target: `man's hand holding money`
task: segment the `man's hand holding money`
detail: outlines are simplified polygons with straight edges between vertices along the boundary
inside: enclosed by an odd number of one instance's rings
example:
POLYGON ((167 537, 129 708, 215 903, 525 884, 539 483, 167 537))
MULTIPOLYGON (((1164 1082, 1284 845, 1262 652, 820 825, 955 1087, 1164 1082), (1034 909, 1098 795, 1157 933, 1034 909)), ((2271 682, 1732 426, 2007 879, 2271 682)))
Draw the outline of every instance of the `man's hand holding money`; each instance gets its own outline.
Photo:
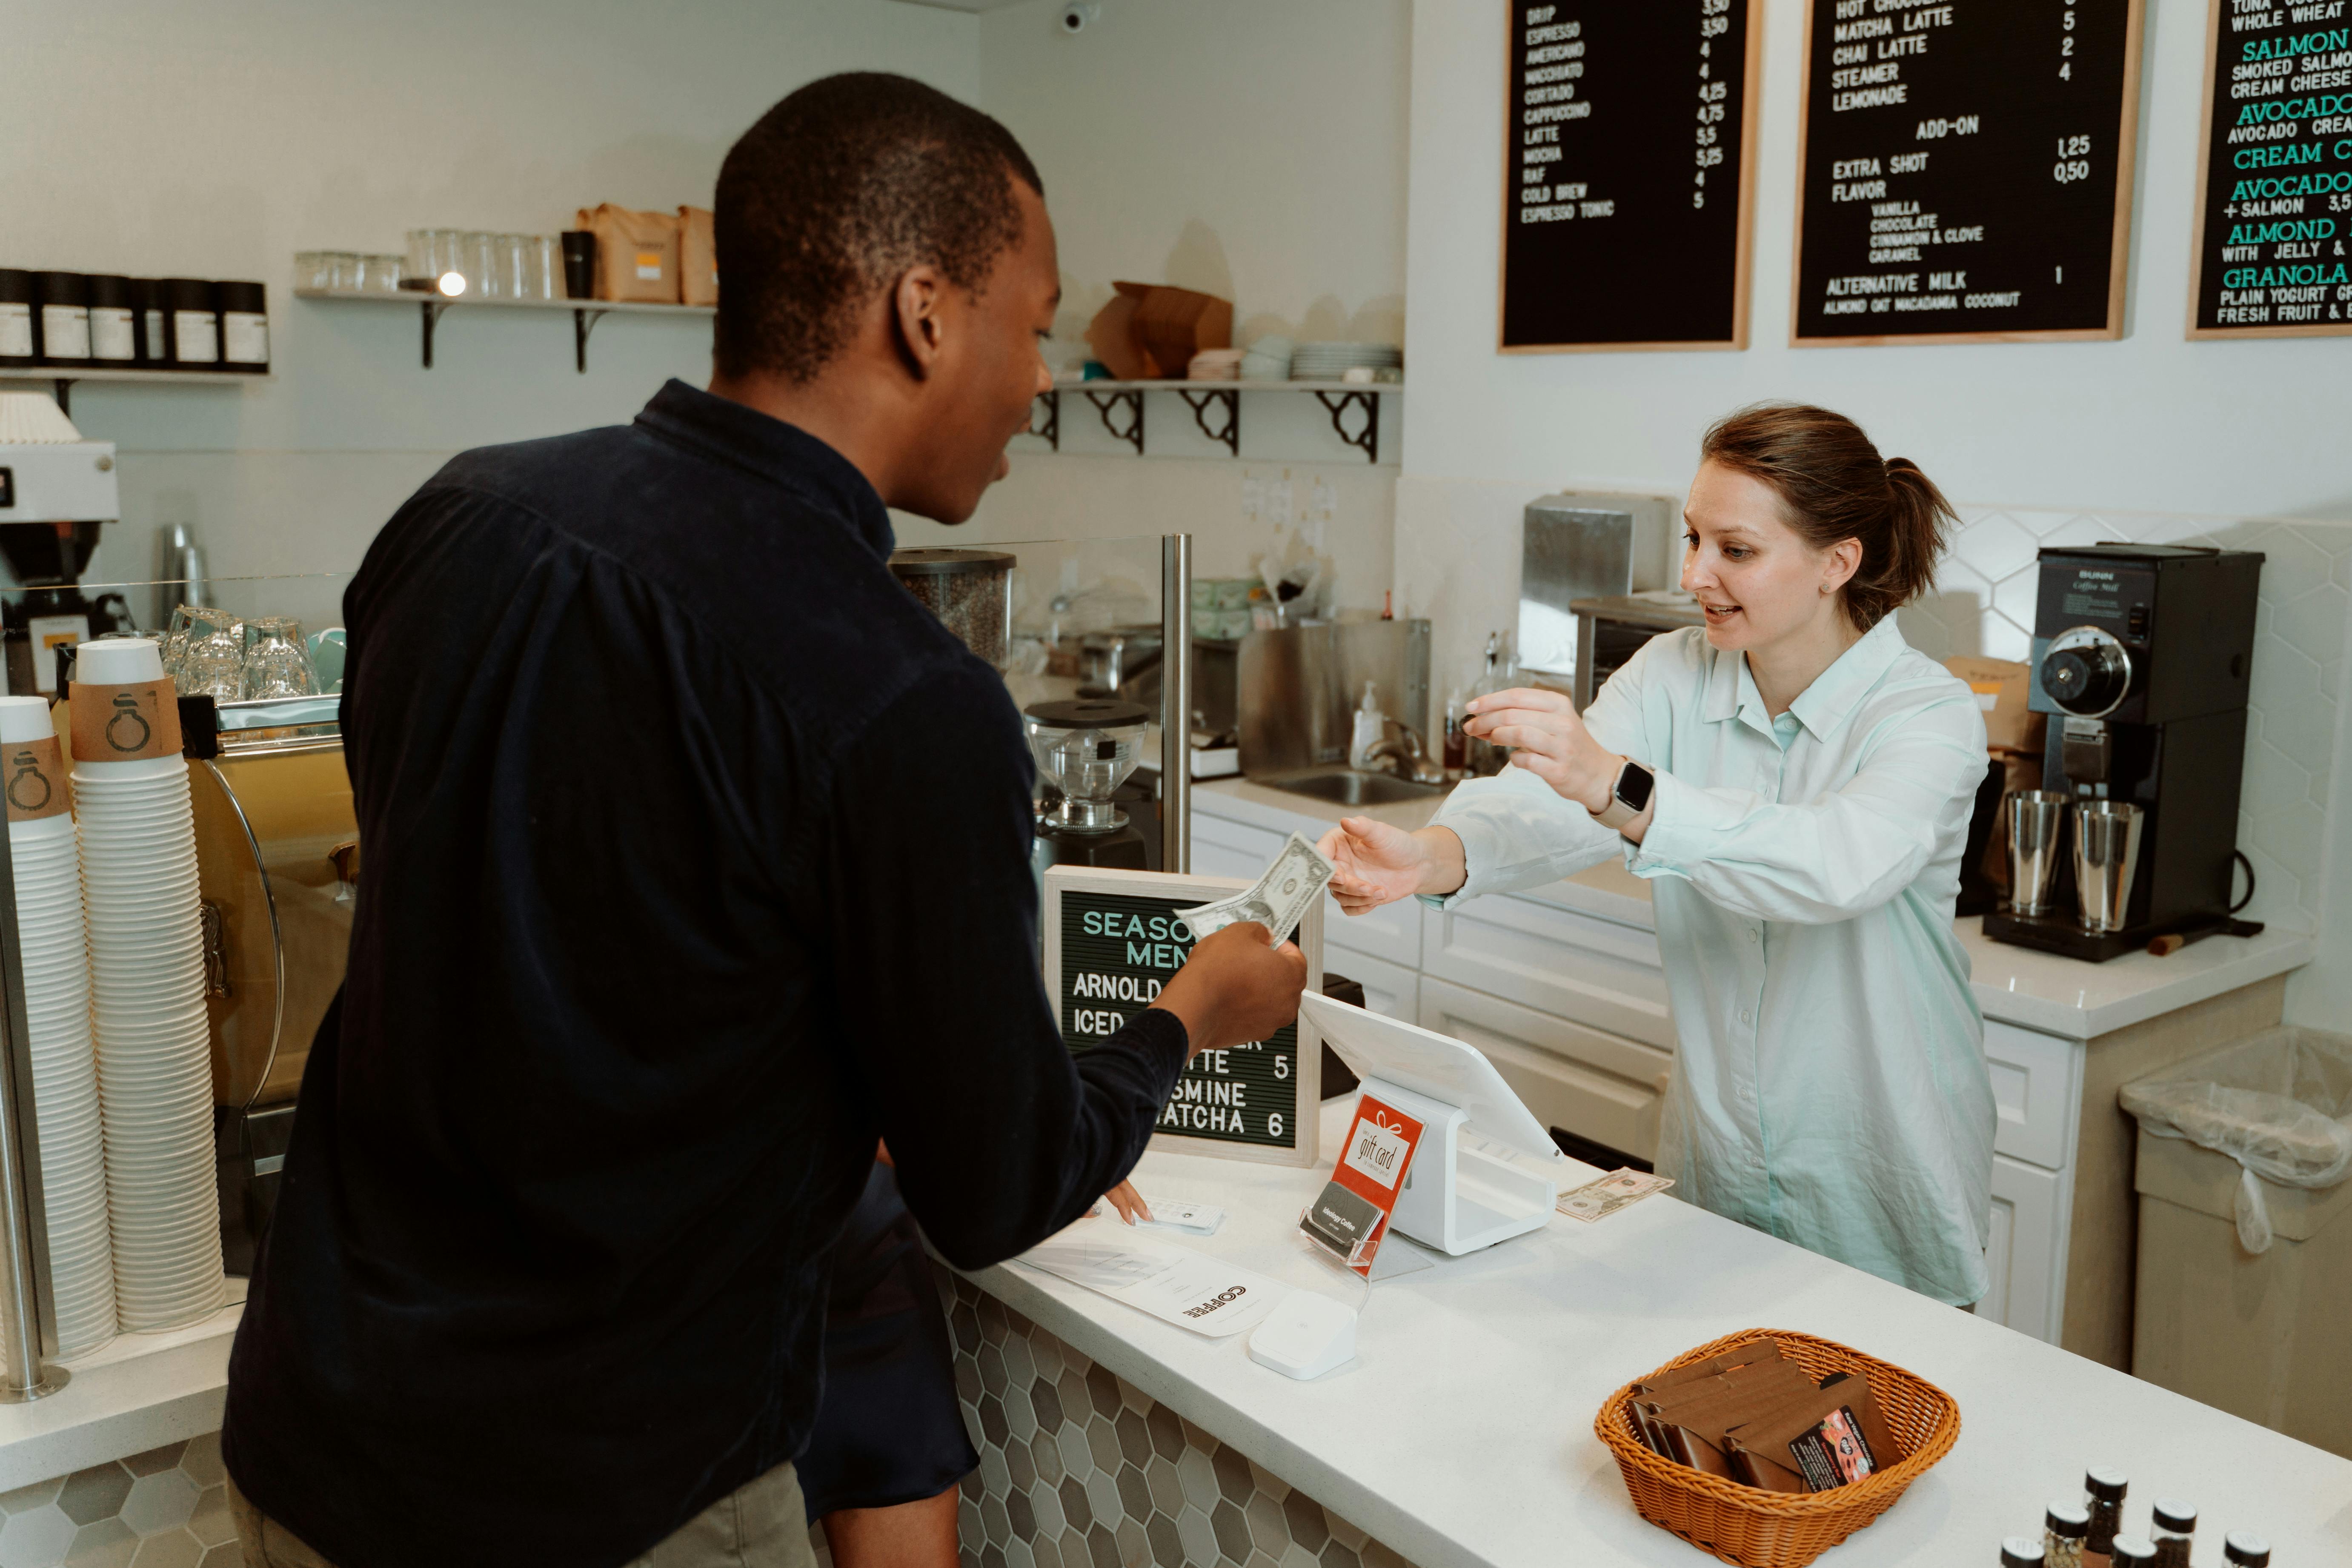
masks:
POLYGON ((1205 1049, 1223 1049, 1265 1039, 1295 1020, 1307 976, 1306 958, 1294 942, 1271 945, 1266 927, 1253 921, 1229 925, 1196 943, 1184 964, 1172 976, 1151 1005, 1173 1012, 1187 1028, 1188 1057, 1205 1049))

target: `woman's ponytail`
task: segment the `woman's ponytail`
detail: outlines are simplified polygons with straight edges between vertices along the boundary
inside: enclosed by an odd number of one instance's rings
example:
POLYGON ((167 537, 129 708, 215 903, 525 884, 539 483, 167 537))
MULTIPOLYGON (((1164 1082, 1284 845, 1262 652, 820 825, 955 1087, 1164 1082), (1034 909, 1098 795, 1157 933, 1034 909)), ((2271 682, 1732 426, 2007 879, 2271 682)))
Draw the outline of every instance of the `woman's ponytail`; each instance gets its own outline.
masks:
POLYGON ((1937 486, 1908 458, 1885 459, 1854 422, 1831 411, 1809 405, 1767 404, 1743 409, 1715 424, 1702 440, 1702 458, 1754 477, 1775 489, 1785 506, 1789 526, 1814 548, 1826 550, 1849 538, 1862 545, 1862 560, 1840 595, 1850 622, 1863 631, 1930 588, 1954 511, 1937 486))

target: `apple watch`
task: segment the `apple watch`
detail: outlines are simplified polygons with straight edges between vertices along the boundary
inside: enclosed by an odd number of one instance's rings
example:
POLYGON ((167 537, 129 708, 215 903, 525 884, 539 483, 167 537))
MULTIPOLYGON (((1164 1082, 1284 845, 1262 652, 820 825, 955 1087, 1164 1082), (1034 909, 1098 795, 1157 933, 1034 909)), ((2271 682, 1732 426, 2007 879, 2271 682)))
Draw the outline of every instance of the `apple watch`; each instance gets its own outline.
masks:
POLYGON ((1655 776, 1652 771, 1628 758, 1622 766, 1612 787, 1611 799, 1603 810, 1595 815, 1594 820, 1604 827, 1621 830, 1648 809, 1654 791, 1655 776))

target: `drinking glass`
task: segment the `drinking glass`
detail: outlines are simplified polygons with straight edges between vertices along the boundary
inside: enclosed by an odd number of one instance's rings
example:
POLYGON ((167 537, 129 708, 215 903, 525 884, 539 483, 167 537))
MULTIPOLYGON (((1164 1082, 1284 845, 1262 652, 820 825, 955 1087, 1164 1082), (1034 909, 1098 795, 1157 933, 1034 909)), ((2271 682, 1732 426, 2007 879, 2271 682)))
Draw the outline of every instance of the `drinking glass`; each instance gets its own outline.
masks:
POLYGON ((355 253, 342 252, 328 252, 330 269, 330 287, 339 289, 358 289, 361 285, 361 257, 355 253))
POLYGON ((498 297, 519 300, 530 297, 525 284, 530 236, 502 234, 494 237, 497 283, 495 291, 498 297))
POLYGON ((563 278, 560 238, 553 235, 529 236, 530 248, 527 265, 526 279, 528 297, 539 300, 552 300, 562 297, 563 278))
POLYGON ((301 251, 295 258, 297 289, 323 289, 331 287, 331 268, 327 253, 320 251, 301 251))
POLYGON ((468 231, 462 235, 460 247, 461 261, 457 268, 467 279, 468 294, 486 299, 502 297, 497 284, 496 236, 487 232, 468 231))
POLYGON ((236 700, 241 695, 245 637, 243 626, 226 611, 184 605, 174 614, 173 627, 182 637, 173 682, 180 695, 210 695, 217 701, 236 700))
POLYGON ((316 695, 319 688, 317 675, 305 648, 299 622, 288 617, 257 617, 247 623, 240 693, 245 700, 283 698, 316 695))
POLYGON ((382 254, 366 257, 366 286, 372 292, 398 293, 404 277, 407 275, 405 258, 401 255, 382 254))
POLYGON ((439 275, 436 245, 439 231, 427 228, 407 230, 405 266, 408 276, 436 279, 439 275))

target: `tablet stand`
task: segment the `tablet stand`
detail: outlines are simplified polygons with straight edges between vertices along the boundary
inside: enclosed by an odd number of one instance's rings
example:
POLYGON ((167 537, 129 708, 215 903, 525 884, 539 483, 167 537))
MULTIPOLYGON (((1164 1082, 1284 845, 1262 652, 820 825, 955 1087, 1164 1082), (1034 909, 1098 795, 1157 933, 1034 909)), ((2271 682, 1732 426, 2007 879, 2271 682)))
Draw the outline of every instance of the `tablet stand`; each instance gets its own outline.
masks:
POLYGON ((1461 1143, 1460 1133, 1468 1118, 1466 1111, 1375 1077, 1366 1077, 1361 1084, 1365 1094, 1423 1123, 1423 1131, 1390 1221, 1394 1231, 1450 1255, 1461 1255, 1544 1226, 1553 1212, 1558 1184, 1461 1143))

